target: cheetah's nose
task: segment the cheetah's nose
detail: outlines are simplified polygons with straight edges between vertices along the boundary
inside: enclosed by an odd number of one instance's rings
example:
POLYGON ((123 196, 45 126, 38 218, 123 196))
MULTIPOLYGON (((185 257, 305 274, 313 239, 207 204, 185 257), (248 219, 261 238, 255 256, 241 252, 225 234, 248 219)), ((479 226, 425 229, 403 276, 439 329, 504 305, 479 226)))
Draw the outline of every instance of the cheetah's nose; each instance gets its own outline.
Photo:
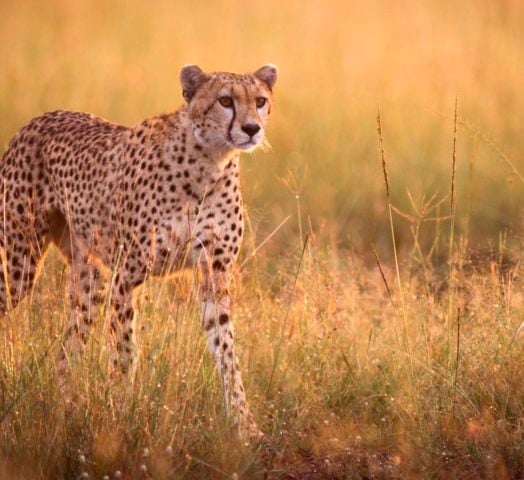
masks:
POLYGON ((249 135, 251 137, 252 137, 257 133, 259 132, 261 127, 257 124, 246 124, 241 127, 242 131, 249 135))

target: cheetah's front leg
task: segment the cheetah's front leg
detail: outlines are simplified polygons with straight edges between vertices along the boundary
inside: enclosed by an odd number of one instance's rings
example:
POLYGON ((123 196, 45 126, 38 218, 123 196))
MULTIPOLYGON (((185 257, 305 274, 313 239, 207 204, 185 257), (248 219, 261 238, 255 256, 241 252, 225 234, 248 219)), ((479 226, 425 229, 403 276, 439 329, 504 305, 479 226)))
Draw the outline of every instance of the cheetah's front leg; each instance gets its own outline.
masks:
POLYGON ((231 319, 231 299, 227 289, 228 283, 227 273, 215 271, 211 273, 206 265, 200 290, 201 294, 202 323, 209 350, 215 361, 216 366, 222 381, 227 414, 232 416, 238 428, 240 437, 244 439, 258 439, 263 435, 256 425, 247 403, 239 366, 234 349, 234 334, 231 319))

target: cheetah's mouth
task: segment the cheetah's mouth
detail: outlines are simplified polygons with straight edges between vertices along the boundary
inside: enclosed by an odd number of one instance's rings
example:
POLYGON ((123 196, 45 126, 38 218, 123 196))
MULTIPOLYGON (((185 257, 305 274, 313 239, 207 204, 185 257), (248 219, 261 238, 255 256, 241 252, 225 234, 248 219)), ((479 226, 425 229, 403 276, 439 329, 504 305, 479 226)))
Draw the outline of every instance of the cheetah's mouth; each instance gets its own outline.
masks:
POLYGON ((244 150, 248 150, 258 146, 258 142, 257 142, 252 139, 251 139, 244 142, 236 144, 235 147, 244 150))

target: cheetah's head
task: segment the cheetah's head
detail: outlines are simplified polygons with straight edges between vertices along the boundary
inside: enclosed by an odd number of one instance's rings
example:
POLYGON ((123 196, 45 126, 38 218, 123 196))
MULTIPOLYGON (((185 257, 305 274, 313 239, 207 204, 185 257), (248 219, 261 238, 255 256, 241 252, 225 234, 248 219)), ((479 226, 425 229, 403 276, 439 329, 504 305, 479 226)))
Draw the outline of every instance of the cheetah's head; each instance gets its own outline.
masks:
POLYGON ((272 90, 277 78, 277 70, 275 66, 269 64, 262 67, 252 74, 238 74, 221 72, 206 74, 197 65, 189 65, 182 68, 180 76, 184 97, 188 103, 187 110, 193 125, 193 132, 198 142, 211 148, 232 148, 242 150, 252 150, 263 142, 265 133, 264 129, 270 113, 272 104, 272 90))

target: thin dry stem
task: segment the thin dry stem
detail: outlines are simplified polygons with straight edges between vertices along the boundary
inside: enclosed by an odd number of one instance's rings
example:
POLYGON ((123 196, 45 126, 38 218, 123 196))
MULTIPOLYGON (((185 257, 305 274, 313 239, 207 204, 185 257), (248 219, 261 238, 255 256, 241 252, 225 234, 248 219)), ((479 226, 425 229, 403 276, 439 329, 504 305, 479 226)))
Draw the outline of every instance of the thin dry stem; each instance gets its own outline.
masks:
POLYGON ((455 191, 455 185, 456 163, 456 151, 457 129, 457 121, 458 101, 458 97, 455 97, 454 120, 454 132, 453 136, 452 159, 452 167, 450 201, 450 215, 453 215, 454 211, 455 191))
POLYGON ((374 245, 371 245, 372 250, 375 257, 376 262, 384 284, 393 307, 395 307, 393 299, 391 290, 388 283, 383 269, 374 245))
POLYGON ((377 113, 377 129, 379 137, 379 142, 381 155, 382 167, 384 179, 386 190, 386 194, 388 202, 390 202, 390 193, 388 177, 387 171, 387 167, 384 148, 383 143, 382 129, 380 108, 377 113))

